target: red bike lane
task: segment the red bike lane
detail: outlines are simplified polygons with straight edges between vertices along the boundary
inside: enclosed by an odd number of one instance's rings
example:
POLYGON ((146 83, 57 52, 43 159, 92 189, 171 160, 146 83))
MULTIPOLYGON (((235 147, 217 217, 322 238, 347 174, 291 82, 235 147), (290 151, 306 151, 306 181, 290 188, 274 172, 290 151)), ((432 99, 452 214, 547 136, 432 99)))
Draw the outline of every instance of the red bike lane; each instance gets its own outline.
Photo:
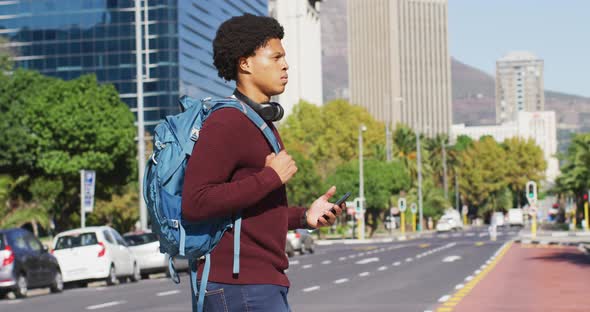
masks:
POLYGON ((497 312, 501 311, 520 312, 536 311, 585 312, 590 311, 590 257, 582 253, 575 247, 568 246, 512 244, 505 248, 487 270, 474 278, 474 282, 459 291, 446 302, 438 307, 435 311, 440 312, 497 312))

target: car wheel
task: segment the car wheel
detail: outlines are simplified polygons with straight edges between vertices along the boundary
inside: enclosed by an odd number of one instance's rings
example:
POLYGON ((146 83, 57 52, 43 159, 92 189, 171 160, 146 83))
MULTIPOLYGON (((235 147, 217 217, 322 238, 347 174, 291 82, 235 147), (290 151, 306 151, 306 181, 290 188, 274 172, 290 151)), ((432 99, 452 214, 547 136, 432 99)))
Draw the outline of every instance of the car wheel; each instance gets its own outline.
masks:
POLYGON ((134 262, 134 267, 133 274, 130 278, 130 281, 133 282, 138 282, 142 277, 140 273, 140 270, 137 264, 135 263, 134 262))
POLYGON ((17 278, 17 284, 15 290, 14 288, 14 293, 17 298, 24 298, 27 296, 28 292, 28 283, 27 279, 25 275, 21 273, 17 278))
POLYGON ((115 268, 113 265, 111 265, 108 277, 107 276, 106 282, 108 286, 112 286, 116 284, 117 282, 117 280, 115 268))
POLYGON ((53 284, 51 285, 50 290, 53 293, 58 293, 63 291, 64 287, 63 279, 62 276, 61 272, 57 271, 56 272, 54 278, 53 284))
POLYGON ((307 249, 310 254, 313 254, 315 250, 315 246, 314 246, 313 242, 310 242, 310 243, 307 249))
POLYGON ((8 292, 7 290, 0 290, 0 299, 3 299, 7 297, 5 296, 9 293, 8 292))
POLYGON ((141 274, 141 279, 149 279, 150 275, 148 274, 141 274))

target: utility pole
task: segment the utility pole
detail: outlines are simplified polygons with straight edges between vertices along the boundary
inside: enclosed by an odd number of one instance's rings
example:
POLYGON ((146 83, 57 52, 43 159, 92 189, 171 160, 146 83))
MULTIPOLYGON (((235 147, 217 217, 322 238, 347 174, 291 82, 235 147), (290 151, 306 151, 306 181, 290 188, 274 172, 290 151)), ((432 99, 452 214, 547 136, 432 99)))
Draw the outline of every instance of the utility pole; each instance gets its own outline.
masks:
POLYGON ((143 84, 142 35, 141 0, 135 0, 135 33, 136 55, 136 78, 137 100, 137 117, 138 161, 139 195, 140 221, 141 229, 143 230, 147 229, 147 209, 143 194, 143 180, 146 161, 145 148, 146 150, 145 142, 144 109, 143 84))

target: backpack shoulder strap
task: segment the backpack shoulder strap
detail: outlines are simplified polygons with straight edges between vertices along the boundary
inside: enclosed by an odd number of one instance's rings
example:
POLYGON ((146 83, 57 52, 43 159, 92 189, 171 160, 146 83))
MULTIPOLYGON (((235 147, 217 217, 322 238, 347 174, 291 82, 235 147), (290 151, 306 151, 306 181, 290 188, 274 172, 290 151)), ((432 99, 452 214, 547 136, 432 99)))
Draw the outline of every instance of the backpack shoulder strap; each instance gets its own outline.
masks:
POLYGON ((279 153, 282 148, 271 128, 267 124, 251 107, 240 101, 234 98, 226 98, 224 99, 207 99, 209 103, 205 104, 212 112, 219 109, 227 107, 231 107, 239 110, 243 112, 259 129, 263 134, 267 140, 271 145, 275 153, 279 153))

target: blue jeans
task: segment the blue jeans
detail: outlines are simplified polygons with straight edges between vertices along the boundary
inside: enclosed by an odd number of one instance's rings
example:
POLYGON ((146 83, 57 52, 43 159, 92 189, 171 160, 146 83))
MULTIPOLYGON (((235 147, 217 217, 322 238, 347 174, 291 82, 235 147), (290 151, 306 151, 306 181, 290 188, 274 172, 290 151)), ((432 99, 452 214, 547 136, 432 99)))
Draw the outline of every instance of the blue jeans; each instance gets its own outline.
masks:
POLYGON ((274 312, 291 312, 287 299, 288 288, 282 286, 265 284, 263 285, 236 285, 216 283, 208 281, 207 286, 207 291, 205 295, 204 308, 204 312, 265 312, 269 311, 274 312))

